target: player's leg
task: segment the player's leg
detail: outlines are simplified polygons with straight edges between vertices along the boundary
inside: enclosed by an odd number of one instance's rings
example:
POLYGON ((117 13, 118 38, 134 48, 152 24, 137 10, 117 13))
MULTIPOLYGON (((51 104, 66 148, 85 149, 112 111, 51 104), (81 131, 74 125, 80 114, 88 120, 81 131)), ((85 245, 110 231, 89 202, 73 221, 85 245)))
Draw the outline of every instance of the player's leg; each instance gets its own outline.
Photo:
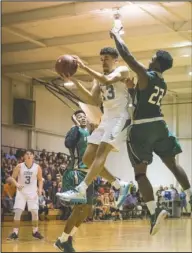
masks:
POLYGON ((140 125, 135 125, 129 128, 127 144, 130 160, 134 168, 135 176, 135 180, 137 181, 139 189, 142 195, 143 199, 147 206, 150 213, 151 223, 151 227, 150 234, 153 235, 159 231, 161 221, 167 216, 167 212, 164 210, 158 210, 157 207, 156 202, 154 197, 153 188, 147 176, 147 165, 152 162, 153 145, 155 138, 153 132, 153 128, 154 126, 148 123, 140 125))
POLYGON ((8 236, 7 240, 14 240, 18 239, 20 223, 22 213, 24 210, 26 205, 26 201, 25 197, 21 192, 17 191, 15 200, 14 209, 14 213, 13 229, 12 233, 8 236))
POLYGON ((182 152, 181 146, 180 145, 176 137, 169 131, 167 126, 166 124, 162 125, 161 125, 163 136, 164 138, 155 145, 155 153, 160 157, 163 162, 169 169, 173 174, 177 180, 184 190, 187 195, 189 200, 192 198, 192 189, 189 180, 185 171, 177 162, 175 158, 176 155, 182 152))
POLYGON ((75 205, 72 212, 71 216, 69 217, 65 226, 64 231, 60 237, 57 240, 54 245, 55 247, 64 252, 73 252, 75 251, 73 247, 72 240, 73 235, 74 235, 80 226, 89 215, 91 213, 92 209, 94 192, 94 185, 92 184, 88 187, 87 192, 87 204, 85 204, 75 205))
MULTIPOLYGON (((83 163, 87 165, 88 169, 91 166, 94 160, 99 146, 97 144, 89 143, 86 150, 84 155, 83 158, 83 163)), ((99 175, 107 180, 113 186, 117 189, 120 189, 121 185, 120 181, 110 173, 108 169, 104 166, 102 170, 100 171, 99 175)))
POLYGON ((38 195, 36 194, 33 196, 28 196, 27 199, 28 210, 31 212, 32 218, 32 236, 37 239, 41 239, 40 240, 44 238, 41 234, 40 234, 38 225, 39 221, 39 214, 38 216, 39 204, 38 195))

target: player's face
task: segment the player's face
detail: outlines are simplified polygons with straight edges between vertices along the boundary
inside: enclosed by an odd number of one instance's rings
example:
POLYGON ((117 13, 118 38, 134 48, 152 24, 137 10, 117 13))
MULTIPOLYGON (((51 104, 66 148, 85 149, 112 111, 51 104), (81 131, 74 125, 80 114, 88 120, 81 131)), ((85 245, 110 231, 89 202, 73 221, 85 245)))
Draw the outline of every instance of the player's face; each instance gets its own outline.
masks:
POLYGON ((85 114, 83 113, 78 113, 76 116, 77 121, 80 123, 80 126, 86 126, 87 124, 87 119, 85 114))
POLYGON ((26 152, 24 156, 24 160, 26 161, 30 161, 34 159, 34 157, 33 153, 29 152, 26 152))
POLYGON ((155 69, 155 68, 157 61, 157 57, 155 54, 152 58, 152 59, 149 63, 149 69, 151 70, 155 69))
POLYGON ((105 55, 101 55, 101 61, 103 69, 103 72, 106 73, 110 73, 114 68, 117 61, 117 59, 114 59, 111 55, 107 55, 107 54, 105 55))

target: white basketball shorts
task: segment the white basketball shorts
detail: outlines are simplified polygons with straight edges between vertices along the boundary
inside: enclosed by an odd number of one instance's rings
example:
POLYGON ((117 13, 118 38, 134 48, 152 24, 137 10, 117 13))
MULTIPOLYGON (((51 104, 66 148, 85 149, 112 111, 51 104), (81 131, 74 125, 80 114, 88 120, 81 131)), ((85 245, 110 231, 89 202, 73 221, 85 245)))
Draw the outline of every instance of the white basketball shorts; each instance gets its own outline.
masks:
POLYGON ((26 193, 21 191, 17 191, 15 200, 14 209, 20 209, 24 211, 25 209, 26 204, 27 202, 28 210, 29 211, 34 210, 38 210, 39 208, 39 198, 37 192, 31 193, 26 193))
POLYGON ((113 151, 118 151, 120 143, 126 141, 127 131, 128 122, 128 118, 127 114, 118 117, 112 118, 103 117, 100 124, 99 124, 98 128, 94 130, 92 134, 88 138, 88 143, 99 145, 102 142, 108 143, 114 147, 113 151))

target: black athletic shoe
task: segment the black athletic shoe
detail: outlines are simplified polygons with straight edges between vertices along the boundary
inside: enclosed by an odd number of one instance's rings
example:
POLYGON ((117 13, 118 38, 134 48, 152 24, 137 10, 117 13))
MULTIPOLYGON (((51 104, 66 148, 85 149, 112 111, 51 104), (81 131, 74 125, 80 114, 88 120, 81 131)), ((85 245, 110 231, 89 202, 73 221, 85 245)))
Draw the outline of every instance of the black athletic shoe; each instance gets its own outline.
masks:
POLYGON ((7 240, 17 240, 19 238, 17 234, 14 232, 12 232, 7 238, 7 240))
POLYGON ((42 240, 44 238, 38 231, 34 233, 32 233, 32 236, 36 239, 42 240))
POLYGON ((168 214, 166 210, 164 210, 156 209, 155 214, 150 216, 151 224, 150 235, 154 235, 159 231, 161 223, 167 216, 168 214))
POLYGON ((73 250, 70 252, 75 252, 75 249, 73 247, 73 238, 74 237, 70 236, 69 235, 68 242, 71 246, 71 250, 73 250))
POLYGON ((59 238, 58 238, 54 245, 54 247, 58 249, 62 252, 75 252, 75 251, 72 245, 72 239, 67 239, 69 240, 63 243, 62 244, 59 238))

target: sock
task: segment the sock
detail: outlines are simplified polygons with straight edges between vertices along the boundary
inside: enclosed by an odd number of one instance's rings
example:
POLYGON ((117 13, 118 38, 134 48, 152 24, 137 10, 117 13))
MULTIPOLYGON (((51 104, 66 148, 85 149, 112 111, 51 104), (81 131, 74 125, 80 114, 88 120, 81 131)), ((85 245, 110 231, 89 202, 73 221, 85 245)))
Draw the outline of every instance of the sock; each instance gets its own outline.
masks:
POLYGON ((146 204, 151 215, 155 214, 156 207, 156 203, 153 199, 153 201, 150 201, 146 203, 146 204))
POLYGON ((74 227, 70 233, 70 236, 73 236, 76 232, 78 229, 78 227, 74 227))
POLYGON ((59 238, 61 242, 62 243, 66 242, 68 240, 69 234, 66 234, 64 231, 61 236, 60 238, 59 236, 59 238))
POLYGON ((38 227, 33 227, 33 234, 34 234, 38 231, 38 227))
POLYGON ((190 197, 192 196, 192 189, 190 188, 184 191, 188 197, 190 201, 190 197))
POLYGON ((114 187, 115 187, 116 190, 119 190, 120 188, 120 182, 117 178, 115 181, 110 184, 114 187))
POLYGON ((19 228, 14 228, 13 231, 13 233, 17 234, 18 236, 19 228))
POLYGON ((82 194, 86 194, 86 189, 87 191, 88 185, 83 181, 79 184, 80 185, 75 188, 82 194))

